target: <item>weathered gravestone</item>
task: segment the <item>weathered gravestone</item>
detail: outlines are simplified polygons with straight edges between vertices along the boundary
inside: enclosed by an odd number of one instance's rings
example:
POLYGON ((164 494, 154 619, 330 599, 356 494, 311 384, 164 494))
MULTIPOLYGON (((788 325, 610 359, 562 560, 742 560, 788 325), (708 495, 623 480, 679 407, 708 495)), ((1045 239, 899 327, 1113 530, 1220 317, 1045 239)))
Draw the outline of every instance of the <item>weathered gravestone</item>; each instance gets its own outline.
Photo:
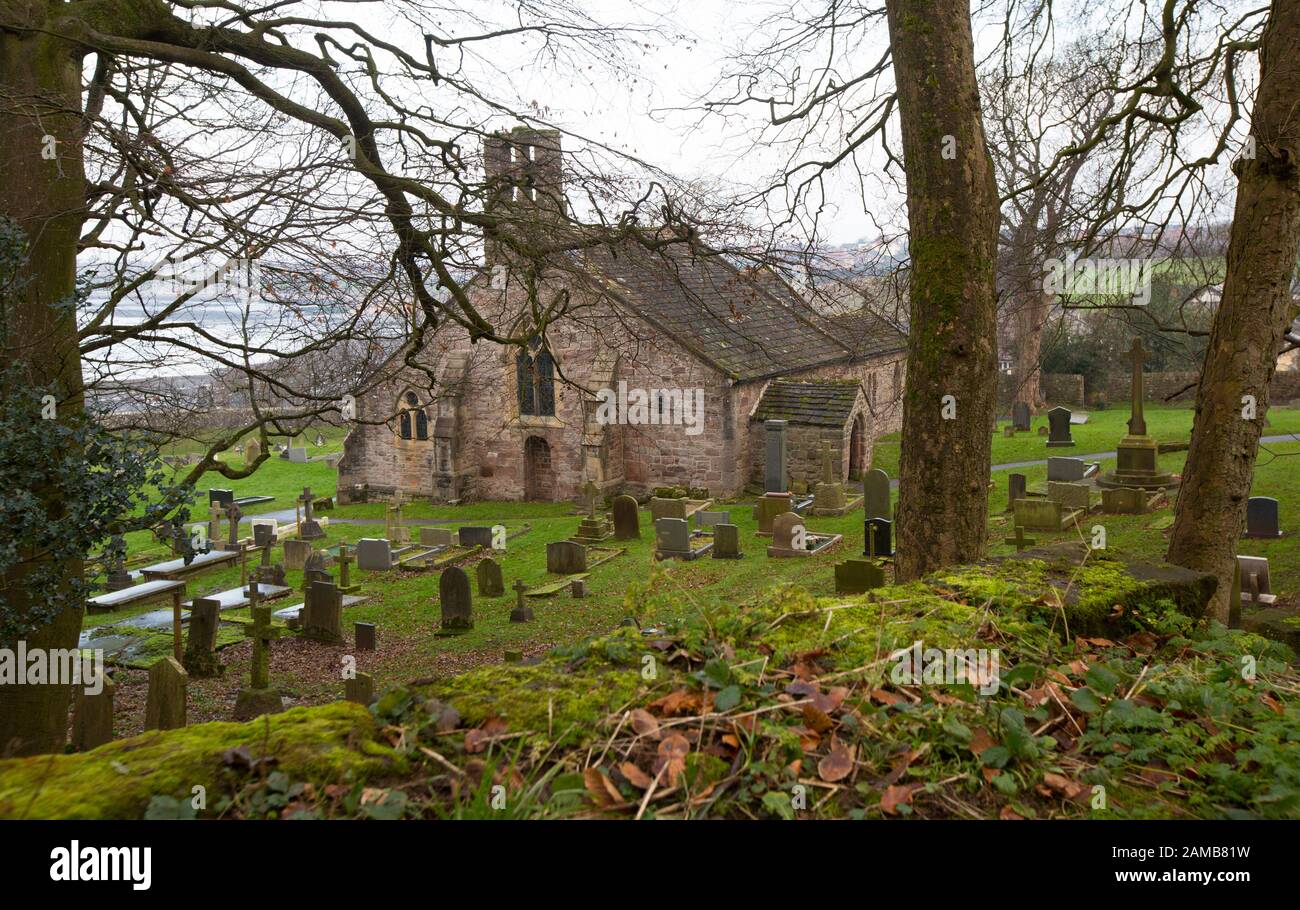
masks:
POLYGON ((224 668, 218 658, 215 648, 218 628, 220 623, 220 600, 196 597, 192 600, 187 645, 183 660, 183 666, 190 676, 196 678, 208 678, 220 675, 224 668))
POLYGON ((1008 499, 1005 511, 1011 513, 1014 509, 1014 504, 1016 500, 1026 498, 1027 494, 1027 478, 1025 474, 1017 473, 1010 473, 1008 479, 1008 499))
POLYGON ((340 644, 344 641, 341 621, 342 615, 342 594, 332 582, 316 580, 311 583, 301 615, 302 637, 330 644, 340 644))
POLYGON ((374 651, 377 647, 377 627, 374 623, 354 622, 354 639, 356 649, 374 651))
POLYGON ((525 593, 527 586, 522 579, 517 579, 512 587, 516 594, 516 603, 509 616, 510 622, 515 623, 534 621, 534 614, 532 608, 525 602, 525 593))
POLYGON ((656 556, 661 559, 687 557, 691 556, 690 529, 685 519, 667 518, 655 520, 656 548, 656 556))
POLYGON ((850 559, 835 565, 834 570, 836 589, 836 594, 859 594, 884 586, 884 571, 868 559, 850 559))
POLYGON ((1017 431, 1028 431, 1031 427, 1031 418, 1029 404, 1023 401, 1018 401, 1013 404, 1012 411, 1012 426, 1017 431))
POLYGON ((502 596, 505 591, 501 566, 491 557, 480 560, 476 567, 476 578, 479 597, 495 597, 502 596))
POLYGON ((243 450, 243 461, 246 466, 251 464, 261 455, 261 448, 257 439, 249 439, 245 444, 243 450))
POLYGON ((485 526, 461 526, 458 531, 459 545, 463 547, 481 547, 485 549, 491 549, 492 543, 492 534, 491 527, 485 526))
POLYGON ((772 541, 767 552, 770 557, 805 555, 807 551, 805 542, 806 528, 803 518, 796 513, 790 512, 778 516, 773 520, 772 531, 772 541))
POLYGON ((649 507, 652 521, 656 521, 662 518, 676 518, 687 519, 686 501, 684 499, 672 498, 654 497, 650 500, 649 507))
POLYGON ((1112 514, 1145 514, 1148 510, 1148 493, 1142 488, 1113 488, 1102 490, 1101 498, 1103 511, 1112 514))
POLYGON ((150 667, 148 674, 148 687, 145 723, 145 730, 164 730, 180 728, 186 726, 186 704, 188 675, 180 663, 172 657, 164 657, 150 667))
POLYGON ((299 538, 304 541, 316 540, 325 536, 325 532, 315 517, 314 508, 315 497, 310 488, 305 486, 302 494, 297 498, 303 507, 304 516, 299 525, 299 538))
POLYGON ((881 518, 870 518, 864 524, 864 548, 863 555, 870 557, 893 557, 892 540, 892 520, 881 518))
POLYGON ((1091 486, 1087 484, 1052 481, 1047 484, 1047 498, 1059 503, 1068 508, 1086 510, 1091 509, 1091 486))
POLYGON ((730 524, 730 515, 729 511, 709 511, 701 510, 695 514, 696 520, 696 527, 700 529, 705 529, 712 528, 720 524, 730 524))
POLYGON ((441 623, 437 635, 443 636, 463 634, 473 628, 472 599, 468 575, 457 566, 451 566, 443 570, 439 582, 439 596, 441 611, 441 623))
POLYGON ((358 589, 359 585, 352 583, 350 576, 350 565, 357 560, 350 552, 349 545, 345 542, 340 542, 338 550, 339 577, 338 586, 340 591, 346 594, 350 594, 358 589))
POLYGON ((574 599, 582 599, 586 597, 587 592, 586 579, 578 578, 573 580, 570 586, 571 594, 574 599))
POLYGON ((1263 557, 1245 556, 1237 556, 1240 579, 1240 601, 1244 603, 1271 604, 1276 603, 1276 595, 1272 594, 1268 559, 1263 557))
POLYGON ((291 463, 302 464, 306 464, 308 461, 307 451, 305 447, 290 447, 287 451, 287 458, 291 463))
POLYGON ((582 573, 587 571, 587 552, 585 547, 571 541, 560 541, 547 544, 547 572, 564 575, 582 573))
POLYGON ((453 530, 446 528, 440 528, 420 527, 419 532, 419 541, 422 546, 431 547, 445 547, 452 546, 455 536, 453 530))
POLYGON ((786 436, 787 420, 768 420, 764 422, 765 432, 765 493, 781 493, 787 491, 787 459, 786 436))
POLYGON ((1070 426, 1071 410, 1060 406, 1050 409, 1048 413, 1049 429, 1049 434, 1046 447, 1071 447, 1075 444, 1071 434, 1070 426))
POLYGON ((270 687, 269 670, 270 643, 280 637, 283 630, 273 627, 271 620, 271 608, 254 603, 250 608, 252 622, 245 625, 244 635, 252 640, 253 650, 250 665, 250 686, 239 691, 233 715, 236 720, 248 720, 265 714, 280 713, 283 709, 283 701, 279 692, 270 687))
POLYGON ((792 499, 790 493, 768 493, 758 500, 757 513, 758 534, 763 535, 771 534, 774 521, 778 516, 792 511, 792 499))
POLYGON ((362 538, 357 545, 357 565, 360 570, 381 571, 393 569, 391 545, 388 540, 380 538, 362 538))
POLYGON ((1015 546, 1017 553, 1036 544, 1035 539, 1025 537, 1023 528, 1017 525, 1014 537, 1004 538, 1004 543, 1015 546))
POLYGON ((290 539, 284 542, 283 547, 285 569, 290 570, 302 570, 305 566, 308 557, 312 550, 310 541, 290 539))
POLYGON ((628 495, 620 495, 613 500, 612 508, 615 540, 640 540, 639 515, 639 507, 636 499, 628 495))
POLYGON ((353 677, 345 679, 345 700, 351 702, 365 706, 369 706, 375 700, 374 689, 374 680, 371 674, 364 672, 356 672, 353 677))
POLYGON ((1020 499, 1015 504, 1015 525, 1031 530, 1040 530, 1059 531, 1076 517, 1077 512, 1066 508, 1059 502, 1046 499, 1020 499))
POLYGON ((1279 513, 1279 500, 1269 497, 1256 496, 1248 498, 1244 538, 1274 538, 1282 536, 1279 513))
POLYGON ((1087 472, 1087 465, 1081 458, 1052 456, 1047 459, 1047 480, 1074 483, 1084 479, 1087 472))
POLYGON ((713 535, 714 544, 711 554, 712 558, 719 559, 740 559, 744 554, 740 551, 739 534, 739 527, 733 524, 719 524, 714 526, 713 535))
POLYGON ((77 751, 84 752, 111 741, 113 725, 113 704, 115 692, 115 684, 109 675, 100 670, 94 670, 92 677, 76 688, 73 713, 72 744, 77 751))
POLYGON ((209 501, 210 507, 215 505, 222 509, 229 505, 233 504, 235 499, 233 490, 227 489, 218 489, 214 488, 209 490, 209 501))
POLYGON ((888 474, 880 469, 871 469, 864 478, 865 512, 866 518, 891 518, 890 499, 890 480, 888 474))

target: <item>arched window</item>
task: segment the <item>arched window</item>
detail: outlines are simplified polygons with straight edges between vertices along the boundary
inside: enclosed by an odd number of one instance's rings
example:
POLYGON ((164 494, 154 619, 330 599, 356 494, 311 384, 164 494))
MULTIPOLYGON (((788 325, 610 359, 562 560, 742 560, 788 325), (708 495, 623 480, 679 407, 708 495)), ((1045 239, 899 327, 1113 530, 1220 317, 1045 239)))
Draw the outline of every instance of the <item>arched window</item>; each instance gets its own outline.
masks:
MULTIPOLYGON (((554 360, 547 350, 541 348, 535 356, 526 351, 520 351, 516 358, 516 370, 519 409, 520 415, 539 416, 555 416, 554 367, 554 360)), ((535 348, 540 345, 540 341, 535 338, 531 344, 535 348)))
POLYGON ((401 439, 412 439, 412 426, 410 412, 403 410, 399 417, 399 431, 401 439))
POLYGON ((401 408, 399 415, 399 434, 402 439, 408 439, 429 440, 429 424, 427 415, 420 405, 419 398, 413 391, 407 391, 402 397, 402 401, 398 403, 401 408))
POLYGON ((419 410, 415 412, 415 428, 416 438, 420 440, 426 440, 429 438, 428 419, 424 410, 419 410))

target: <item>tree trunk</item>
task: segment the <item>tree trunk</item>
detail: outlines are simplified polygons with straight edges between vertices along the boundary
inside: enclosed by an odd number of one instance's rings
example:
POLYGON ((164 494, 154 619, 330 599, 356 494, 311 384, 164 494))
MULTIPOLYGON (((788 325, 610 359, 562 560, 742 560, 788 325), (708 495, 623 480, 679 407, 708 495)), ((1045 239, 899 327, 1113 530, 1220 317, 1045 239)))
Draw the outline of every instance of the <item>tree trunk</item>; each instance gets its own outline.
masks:
POLYGON ((1215 315, 1196 399, 1196 416, 1168 554, 1169 562, 1215 574, 1220 579, 1213 605, 1214 616, 1227 622, 1237 540, 1242 532, 1269 387, 1289 319, 1291 281, 1300 239, 1300 134, 1296 120, 1296 104, 1300 94, 1300 0, 1275 0, 1260 48, 1260 82, 1252 118, 1255 158, 1243 158, 1235 167, 1239 181, 1227 255, 1226 275, 1221 302, 1215 315), (1259 406, 1255 419, 1243 418, 1243 395, 1253 395, 1259 406))
MULTIPOLYGON (((14 310, 5 315, 5 335, 0 337, 2 363, 18 362, 32 386, 53 386, 59 421, 78 418, 83 412, 83 387, 74 312, 53 306, 69 298, 75 287, 76 257, 85 203, 85 183, 81 149, 80 55, 71 45, 40 32, 47 14, 46 4, 5 4, 0 7, 0 150, 0 215, 13 219, 28 236, 28 256, 19 273, 27 284, 18 291, 14 310), (20 22, 38 31, 9 32, 3 26, 20 22)), ((66 739, 70 686, 25 684, 0 686, 0 754, 30 754, 59 750, 66 739)), ((28 650, 76 648, 82 609, 65 609, 50 622, 33 621, 37 628, 24 636, 28 650)), ((10 611, 21 617, 30 615, 32 593, 24 582, 34 563, 29 562, 3 577, 4 595, 10 611)), ((80 579, 84 564, 73 559, 60 567, 63 579, 80 579)), ((57 510, 62 500, 58 489, 32 490, 57 510)), ((20 556, 36 560, 34 554, 20 543, 20 556)))
POLYGON ((975 75, 968 0, 887 0, 887 13, 900 112, 907 190, 911 267, 910 326, 903 422, 896 569, 899 580, 911 580, 947 564, 974 561, 983 554, 987 531, 987 506, 992 426, 997 386, 995 264, 999 210, 992 162, 986 146, 975 75))
POLYGON ((1044 329, 1050 309, 1049 304, 1050 297, 1039 288, 1027 288, 1019 302, 1014 315, 1015 358, 1013 364, 1013 400, 1027 402, 1032 412, 1040 409, 1046 404, 1041 388, 1041 348, 1044 329))

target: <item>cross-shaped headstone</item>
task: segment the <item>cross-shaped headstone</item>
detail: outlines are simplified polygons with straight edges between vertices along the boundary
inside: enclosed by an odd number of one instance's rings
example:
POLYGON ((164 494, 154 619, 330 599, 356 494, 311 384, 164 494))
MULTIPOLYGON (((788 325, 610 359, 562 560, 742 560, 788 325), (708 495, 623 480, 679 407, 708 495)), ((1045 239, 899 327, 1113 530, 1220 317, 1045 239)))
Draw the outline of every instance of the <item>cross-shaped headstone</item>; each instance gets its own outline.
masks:
POLYGON ((1014 537, 1004 538, 1005 543, 1015 545, 1017 552, 1021 551, 1036 544, 1036 539, 1028 538, 1024 537, 1024 528, 1016 525, 1014 537))
POLYGON ((253 618, 252 623, 245 625, 244 636, 253 639, 253 653, 251 665, 251 688, 256 689, 265 689, 269 687, 269 644, 281 636, 283 630, 271 626, 271 608, 267 606, 251 606, 257 600, 254 593, 250 600, 250 611, 253 618))
POLYGON ((828 445, 823 448, 822 459, 822 482, 827 484, 834 483, 832 467, 832 448, 828 445))
POLYGON ((1132 347, 1128 353, 1132 367, 1131 394, 1131 416, 1128 422, 1129 434, 1135 436, 1145 436, 1147 431, 1144 418, 1143 404, 1144 400, 1143 379, 1143 366, 1145 355, 1140 338, 1135 338, 1132 347))
POLYGON ((239 522, 243 515, 242 511, 237 504, 232 501, 226 506, 225 513, 228 523, 228 540, 227 538, 228 549, 233 550, 237 549, 238 545, 238 536, 239 522))
POLYGON ((600 490, 598 486, 593 482, 588 480, 582 488, 582 492, 587 502, 589 515, 592 519, 596 517, 596 513, 597 501, 600 490))
POLYGON ((304 489, 302 494, 298 498, 299 502, 303 503, 304 515, 307 520, 312 520, 314 517, 313 507, 314 495, 311 491, 309 486, 303 488, 304 489))
POLYGON ((337 560, 340 566, 339 587, 344 588, 350 587, 349 570, 349 566, 355 559, 348 553, 348 544, 345 542, 340 542, 337 560))
POLYGON ((516 591, 517 599, 516 604, 509 617, 511 622, 525 622, 532 621, 534 617, 531 608, 525 602, 525 592, 528 586, 522 579, 517 579, 511 588, 516 591))

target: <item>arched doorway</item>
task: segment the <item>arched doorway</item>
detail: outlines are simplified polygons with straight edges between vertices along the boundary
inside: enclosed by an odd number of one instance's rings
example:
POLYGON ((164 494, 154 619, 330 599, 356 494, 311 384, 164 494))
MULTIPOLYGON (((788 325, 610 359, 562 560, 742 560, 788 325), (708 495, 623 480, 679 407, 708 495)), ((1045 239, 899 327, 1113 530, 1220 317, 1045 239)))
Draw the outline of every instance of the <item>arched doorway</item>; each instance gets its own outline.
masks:
POLYGON ((524 497, 530 501, 554 502, 554 492, 555 480, 550 448, 545 439, 537 436, 530 436, 525 441, 524 464, 524 497))
POLYGON ((866 468, 865 459, 865 423, 863 414, 859 413, 854 418, 851 429, 850 436, 848 468, 848 479, 855 481, 860 480, 866 468))

